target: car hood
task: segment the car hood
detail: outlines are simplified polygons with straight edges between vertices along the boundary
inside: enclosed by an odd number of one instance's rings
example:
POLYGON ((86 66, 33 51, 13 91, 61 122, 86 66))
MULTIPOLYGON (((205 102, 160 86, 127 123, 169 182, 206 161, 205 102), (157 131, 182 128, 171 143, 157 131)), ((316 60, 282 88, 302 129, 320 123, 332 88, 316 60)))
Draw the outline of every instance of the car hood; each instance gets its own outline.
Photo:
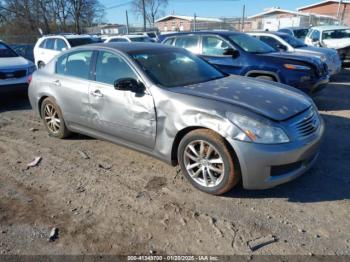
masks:
POLYGON ((280 121, 285 120, 305 110, 311 106, 311 102, 306 97, 306 96, 293 88, 280 84, 267 81, 260 81, 246 77, 232 75, 224 78, 207 82, 184 87, 179 87, 168 89, 173 92, 201 97, 228 103, 244 108, 259 114, 276 121, 280 121))
POLYGON ((283 58, 291 60, 295 60, 301 62, 305 62, 313 64, 320 64, 320 62, 319 58, 305 55, 306 54, 300 54, 285 52, 275 52, 271 53, 263 54, 265 56, 269 56, 283 58))
POLYGON ((0 69, 5 69, 22 68, 27 67, 31 65, 33 63, 20 56, 17 57, 14 57, 0 58, 0 69))
POLYGON ((350 46, 350 38, 343 38, 341 39, 326 39, 322 41, 322 45, 328 48, 340 49, 343 48, 350 46))
POLYGON ((301 52, 316 53, 327 55, 332 55, 336 54, 336 51, 334 49, 318 47, 305 46, 305 47, 298 48, 294 49, 298 52, 301 52))

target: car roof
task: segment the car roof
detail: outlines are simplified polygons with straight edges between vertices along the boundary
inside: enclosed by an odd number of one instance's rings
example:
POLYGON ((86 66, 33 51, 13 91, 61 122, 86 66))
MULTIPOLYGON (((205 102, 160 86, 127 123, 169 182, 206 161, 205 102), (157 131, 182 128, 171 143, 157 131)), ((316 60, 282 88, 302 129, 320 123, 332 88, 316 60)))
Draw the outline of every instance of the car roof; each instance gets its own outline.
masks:
POLYGON ((271 31, 257 31, 253 32, 246 32, 249 34, 256 34, 269 35, 284 36, 289 36, 289 34, 281 32, 271 31))
POLYGON ((167 45, 154 43, 137 42, 129 43, 120 43, 110 42, 108 43, 103 43, 91 44, 83 46, 81 46, 81 48, 92 47, 97 48, 101 47, 101 48, 105 47, 113 49, 118 50, 125 53, 135 53, 144 51, 157 50, 166 50, 183 49, 167 45))
POLYGON ((56 37, 70 39, 87 38, 92 38, 92 36, 88 35, 70 34, 58 34, 54 35, 54 34, 52 35, 45 35, 41 37, 44 38, 58 38, 56 37))
POLYGON ((310 29, 310 27, 283 27, 285 28, 281 28, 278 30, 286 29, 293 30, 306 29, 310 29))
POLYGON ((345 26, 333 25, 331 26, 319 26, 313 27, 310 29, 315 29, 320 31, 329 30, 350 29, 350 27, 345 26))

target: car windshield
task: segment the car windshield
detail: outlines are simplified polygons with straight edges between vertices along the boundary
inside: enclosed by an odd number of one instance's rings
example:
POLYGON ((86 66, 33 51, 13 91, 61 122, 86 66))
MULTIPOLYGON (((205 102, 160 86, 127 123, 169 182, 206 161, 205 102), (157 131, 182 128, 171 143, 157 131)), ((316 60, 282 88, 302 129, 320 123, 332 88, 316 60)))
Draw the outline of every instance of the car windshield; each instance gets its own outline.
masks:
POLYGON ((333 39, 350 38, 350 29, 339 29, 337 30, 329 30, 323 31, 322 36, 322 40, 333 39))
POLYGON ((71 46, 72 47, 84 45, 89 44, 96 43, 93 38, 83 37, 85 38, 71 38, 67 39, 69 43, 71 46))
POLYGON ((294 36, 299 39, 305 39, 309 31, 309 29, 294 29, 293 32, 294 32, 294 36))
POLYGON ((231 35, 228 37, 233 43, 237 45, 244 50, 249 53, 259 54, 275 52, 276 50, 271 47, 263 42, 251 36, 244 34, 234 34, 236 35, 231 35))
POLYGON ((134 53, 130 54, 134 60, 138 63, 145 72, 155 83, 165 87, 169 87, 186 86, 205 82, 216 79, 222 78, 226 76, 215 68, 200 58, 184 50, 151 50, 153 51, 146 52, 134 53))
POLYGON ((0 43, 0 57, 3 58, 14 57, 18 57, 18 54, 6 45, 2 43, 0 43))
POLYGON ((285 35, 281 35, 279 36, 293 47, 296 48, 298 48, 306 46, 303 42, 296 38, 292 36, 286 34, 285 35))
POLYGON ((147 37, 132 37, 129 39, 133 42, 153 42, 151 38, 147 37))

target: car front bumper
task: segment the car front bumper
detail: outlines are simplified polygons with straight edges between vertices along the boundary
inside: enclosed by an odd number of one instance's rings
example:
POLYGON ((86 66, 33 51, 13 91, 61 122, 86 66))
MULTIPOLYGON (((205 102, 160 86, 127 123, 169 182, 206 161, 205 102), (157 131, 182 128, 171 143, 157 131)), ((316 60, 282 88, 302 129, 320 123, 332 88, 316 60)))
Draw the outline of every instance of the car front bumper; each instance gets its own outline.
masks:
POLYGON ((300 176, 313 166, 317 159, 321 142, 324 134, 324 122, 321 118, 321 123, 318 131, 306 140, 292 142, 285 144, 273 145, 250 143, 233 140, 229 141, 236 153, 239 160, 244 189, 267 189, 290 181, 300 176))
POLYGON ((0 94, 13 94, 26 93, 28 89, 28 83, 17 83, 19 84, 4 85, 0 85, 0 94))

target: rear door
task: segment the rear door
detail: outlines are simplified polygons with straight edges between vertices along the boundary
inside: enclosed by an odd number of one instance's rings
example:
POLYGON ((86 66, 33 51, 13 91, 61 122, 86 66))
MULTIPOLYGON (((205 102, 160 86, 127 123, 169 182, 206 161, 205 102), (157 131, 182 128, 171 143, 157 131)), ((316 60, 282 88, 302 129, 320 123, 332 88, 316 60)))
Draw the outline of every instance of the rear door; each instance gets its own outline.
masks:
POLYGON ((156 117, 153 97, 146 91, 143 93, 137 93, 130 91, 115 90, 114 82, 122 78, 132 78, 141 81, 137 73, 126 59, 119 54, 109 51, 99 51, 97 56, 95 68, 95 81, 90 84, 89 98, 91 113, 91 119, 93 128, 99 131, 121 139, 127 141, 149 148, 153 148, 155 143, 156 129, 156 117))
POLYGON ((88 94, 91 76, 91 63, 93 55, 93 50, 82 50, 74 52, 61 56, 56 63, 56 73, 52 80, 51 87, 56 90, 56 99, 63 112, 64 117, 67 122, 72 125, 85 126, 89 126, 89 96, 88 94))
POLYGON ((235 58, 231 55, 225 55, 225 53, 229 48, 233 49, 235 48, 224 39, 218 36, 210 35, 202 35, 202 42, 201 46, 202 48, 201 52, 201 56, 210 63, 218 67, 225 72, 231 74, 240 74, 244 64, 242 60, 242 56, 235 58))

